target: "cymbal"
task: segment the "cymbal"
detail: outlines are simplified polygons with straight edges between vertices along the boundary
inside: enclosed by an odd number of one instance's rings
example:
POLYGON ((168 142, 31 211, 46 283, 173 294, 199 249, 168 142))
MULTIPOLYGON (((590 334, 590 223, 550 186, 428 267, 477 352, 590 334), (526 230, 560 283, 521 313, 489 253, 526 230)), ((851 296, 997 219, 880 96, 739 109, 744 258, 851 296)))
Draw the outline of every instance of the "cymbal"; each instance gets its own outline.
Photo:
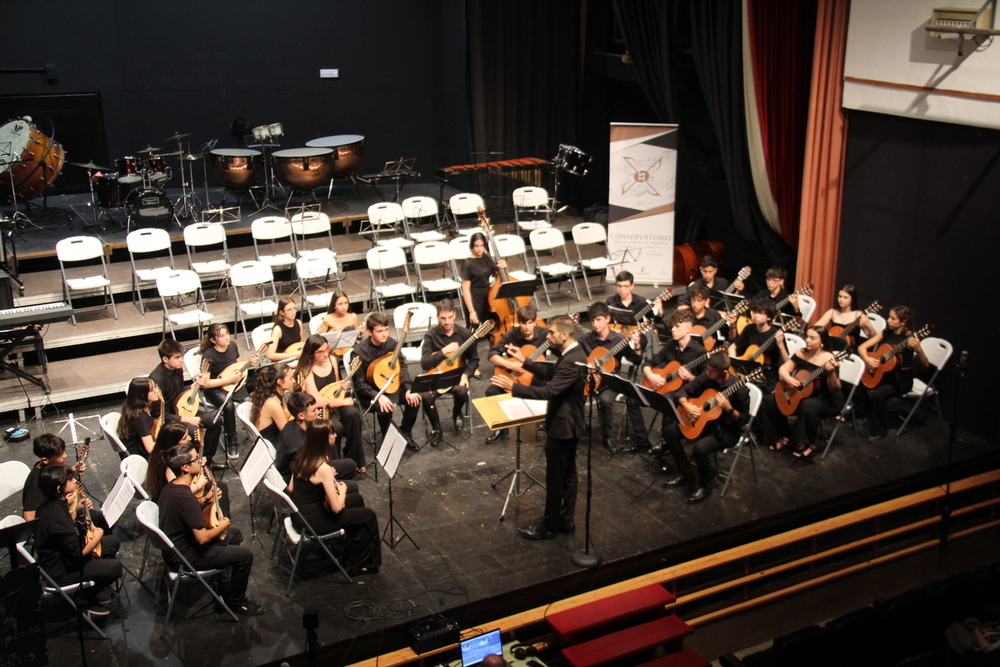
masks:
POLYGON ((156 153, 161 150, 163 149, 156 147, 146 146, 148 147, 144 149, 137 152, 140 153, 156 153))
POLYGON ((161 153, 156 156, 158 157, 170 157, 183 155, 185 153, 182 151, 175 151, 173 152, 165 153, 161 153))
POLYGON ((173 141, 181 139, 186 137, 191 136, 192 133, 179 133, 174 135, 163 140, 165 142, 173 141))
POLYGON ((183 156, 181 160, 190 161, 196 161, 202 159, 203 155, 201 154, 189 154, 183 156))
POLYGON ((81 163, 67 162, 66 164, 82 168, 89 169, 105 171, 109 171, 112 169, 110 167, 106 167, 94 164, 93 162, 85 163, 81 163))

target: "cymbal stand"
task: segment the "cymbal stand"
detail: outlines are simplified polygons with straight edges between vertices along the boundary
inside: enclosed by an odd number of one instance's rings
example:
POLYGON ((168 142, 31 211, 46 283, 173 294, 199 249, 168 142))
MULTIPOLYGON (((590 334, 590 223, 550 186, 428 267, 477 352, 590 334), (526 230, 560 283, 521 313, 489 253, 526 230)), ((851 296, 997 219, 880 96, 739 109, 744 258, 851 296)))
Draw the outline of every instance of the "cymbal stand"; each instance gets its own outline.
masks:
POLYGON ((281 146, 280 144, 264 142, 259 143, 261 149, 264 165, 264 196, 255 214, 268 209, 273 209, 283 214, 282 209, 272 200, 277 190, 281 191, 283 197, 286 193, 284 188, 278 180, 273 168, 271 158, 270 149, 281 146))
MULTIPOLYGON (((11 195, 11 203, 14 209, 10 219, 13 224, 11 230, 21 233, 28 224, 34 224, 26 214, 19 209, 13 174, 10 170, 16 162, 22 162, 18 159, 9 160, 18 157, 9 152, 12 146, 9 142, 5 142, 0 148, 0 164, 4 164, 8 165, 8 171, 5 172, 6 178, 10 185, 11 195)), ((27 210, 27 202, 25 207, 27 210)))
POLYGON ((98 205, 93 179, 95 170, 87 168, 87 180, 90 192, 90 201, 89 205, 93 216, 93 221, 84 224, 84 228, 89 227, 95 230, 106 231, 106 226, 101 221, 105 215, 113 222, 117 222, 110 214, 107 210, 98 205))
POLYGON ((179 219, 186 218, 197 220, 201 207, 194 186, 193 164, 190 165, 190 183, 188 180, 189 176, 188 163, 193 161, 186 160, 182 142, 178 139, 178 148, 181 176, 182 194, 175 202, 175 218, 179 219))

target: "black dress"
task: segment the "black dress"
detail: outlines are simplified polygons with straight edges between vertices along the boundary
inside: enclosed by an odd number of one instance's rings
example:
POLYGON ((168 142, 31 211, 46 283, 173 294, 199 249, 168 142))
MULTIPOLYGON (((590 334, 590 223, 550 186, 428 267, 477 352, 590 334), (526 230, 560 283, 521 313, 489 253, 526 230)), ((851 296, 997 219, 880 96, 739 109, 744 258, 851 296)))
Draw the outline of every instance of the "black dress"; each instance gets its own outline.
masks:
MULTIPOLYGON (((290 493, 302 516, 319 535, 345 529, 346 544, 341 560, 343 566, 349 570, 353 568, 376 568, 381 566, 381 544, 376 513, 373 510, 364 506, 364 500, 359 493, 347 493, 344 508, 338 513, 332 512, 326 502, 326 493, 322 484, 315 484, 306 479, 296 476, 294 480, 294 489, 290 493)), ((302 528, 296 516, 297 528, 302 528)))
MULTIPOLYGON (((840 413, 845 401, 842 391, 831 392, 827 383, 827 373, 835 371, 822 372, 813 382, 817 385, 812 395, 801 401, 796 412, 798 419, 793 430, 789 429, 789 420, 778 408, 774 392, 765 397, 760 407, 762 426, 766 444, 772 445, 782 438, 789 437, 793 445, 798 444, 812 445, 817 435, 823 417, 831 417, 840 413)), ((819 367, 804 359, 798 353, 790 357, 795 365, 792 376, 801 370, 811 373, 819 367)))
MULTIPOLYGON (((470 289, 473 306, 481 323, 487 318, 490 311, 488 304, 488 295, 491 277, 496 273, 497 267, 496 263, 487 253, 478 258, 472 257, 465 259, 461 272, 461 279, 470 281, 470 289)), ((472 324, 469 320, 469 314, 466 315, 467 324, 472 324)))

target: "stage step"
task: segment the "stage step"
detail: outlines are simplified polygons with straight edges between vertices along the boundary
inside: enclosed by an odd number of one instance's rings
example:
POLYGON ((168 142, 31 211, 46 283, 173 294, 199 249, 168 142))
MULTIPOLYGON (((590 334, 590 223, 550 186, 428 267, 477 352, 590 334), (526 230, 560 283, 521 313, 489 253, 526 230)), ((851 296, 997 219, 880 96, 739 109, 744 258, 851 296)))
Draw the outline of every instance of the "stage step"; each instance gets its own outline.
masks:
POLYGON ((675 615, 665 617, 565 648, 561 652, 564 658, 571 667, 597 667, 614 663, 662 646, 669 651, 677 651, 681 649, 683 639, 693 633, 693 628, 675 615))
POLYGON ((675 597, 660 585, 653 584, 588 603, 546 616, 546 620, 556 633, 562 638, 586 632, 592 632, 602 626, 610 626, 629 617, 642 615, 659 610, 661 616, 666 605, 675 602, 675 597))
POLYGON ((690 648, 686 648, 678 652, 669 654, 660 658, 642 664, 637 667, 711 667, 711 662, 694 649, 690 648))

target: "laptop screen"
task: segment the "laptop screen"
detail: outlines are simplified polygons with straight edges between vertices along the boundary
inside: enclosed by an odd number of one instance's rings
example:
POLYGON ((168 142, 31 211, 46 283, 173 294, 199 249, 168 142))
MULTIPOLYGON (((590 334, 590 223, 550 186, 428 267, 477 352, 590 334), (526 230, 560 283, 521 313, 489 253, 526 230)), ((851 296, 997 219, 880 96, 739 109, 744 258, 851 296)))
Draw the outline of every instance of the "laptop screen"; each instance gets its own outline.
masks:
POLYGON ((474 667, 480 664, 487 655, 494 654, 502 656, 503 652, 500 629, 498 629, 464 640, 460 643, 462 662, 462 667, 474 667))

